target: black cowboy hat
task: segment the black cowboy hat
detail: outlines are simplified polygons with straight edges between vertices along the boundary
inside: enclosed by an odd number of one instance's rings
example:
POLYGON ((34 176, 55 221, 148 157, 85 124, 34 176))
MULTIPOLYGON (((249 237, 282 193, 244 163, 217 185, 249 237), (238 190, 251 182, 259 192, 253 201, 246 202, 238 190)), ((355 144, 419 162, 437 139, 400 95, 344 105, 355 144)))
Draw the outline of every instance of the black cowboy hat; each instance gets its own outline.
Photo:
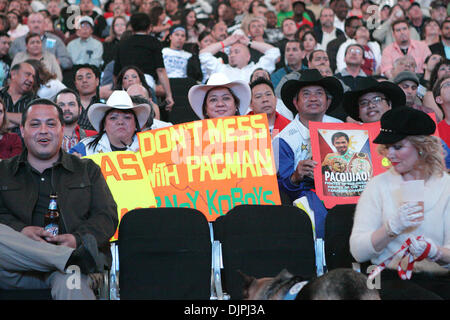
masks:
POLYGON ((436 124, 429 115, 422 111, 414 109, 410 107, 401 106, 394 109, 389 110, 383 114, 380 120, 381 126, 379 135, 374 139, 373 143, 380 144, 392 144, 402 140, 407 136, 420 135, 432 135, 436 129, 436 124))
POLYGON ((332 95, 332 101, 327 111, 329 112, 339 106, 343 97, 343 88, 341 82, 336 78, 332 76, 327 77, 323 77, 317 69, 308 69, 300 71, 300 79, 296 80, 288 80, 283 85, 280 92, 281 98, 286 107, 288 107, 294 114, 299 113, 293 103, 295 97, 301 88, 314 85, 323 87, 328 93, 332 95))
POLYGON ((355 90, 349 91, 344 94, 344 99, 345 103, 343 105, 345 110, 347 114, 355 120, 361 121, 359 114, 359 104, 358 99, 363 95, 370 92, 381 92, 390 100, 392 109, 400 106, 404 106, 406 102, 406 98, 405 94, 401 88, 396 84, 390 81, 384 81, 378 82, 375 78, 369 77, 365 77, 358 80, 355 90))

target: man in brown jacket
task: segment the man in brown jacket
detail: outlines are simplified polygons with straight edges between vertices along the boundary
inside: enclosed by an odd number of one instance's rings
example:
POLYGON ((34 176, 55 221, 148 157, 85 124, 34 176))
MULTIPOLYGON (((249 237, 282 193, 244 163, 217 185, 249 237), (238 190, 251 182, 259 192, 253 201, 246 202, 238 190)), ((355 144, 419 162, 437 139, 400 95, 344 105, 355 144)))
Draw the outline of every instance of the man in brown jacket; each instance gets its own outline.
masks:
MULTIPOLYGON (((0 162, 0 223, 7 226, 33 240, 52 245, 55 252, 65 251, 65 258, 75 252, 75 256, 67 262, 67 267, 72 263, 79 266, 82 273, 99 272, 110 266, 111 260, 109 241, 118 226, 117 207, 99 167, 91 160, 77 158, 60 149, 63 136, 63 118, 61 109, 51 101, 44 99, 38 99, 31 102, 23 113, 20 129, 24 140, 25 148, 22 154, 6 161, 0 162), (48 209, 50 194, 56 194, 60 214, 59 225, 59 234, 55 236, 44 230, 44 216, 48 209), (95 265, 85 269, 77 253, 88 250, 88 254, 95 265)), ((42 248, 38 246, 36 253, 37 257, 29 257, 29 248, 22 249, 11 248, 15 259, 22 260, 15 269, 8 265, 3 265, 0 254, 0 288, 51 288, 53 299, 95 299, 94 294, 88 284, 88 275, 82 274, 79 288, 74 288, 67 285, 67 280, 71 275, 58 268, 42 268, 35 260, 50 261, 56 258, 47 245, 42 248), (26 271, 39 271, 30 273, 26 271)), ((2 239, 0 236, 0 248, 2 239)))

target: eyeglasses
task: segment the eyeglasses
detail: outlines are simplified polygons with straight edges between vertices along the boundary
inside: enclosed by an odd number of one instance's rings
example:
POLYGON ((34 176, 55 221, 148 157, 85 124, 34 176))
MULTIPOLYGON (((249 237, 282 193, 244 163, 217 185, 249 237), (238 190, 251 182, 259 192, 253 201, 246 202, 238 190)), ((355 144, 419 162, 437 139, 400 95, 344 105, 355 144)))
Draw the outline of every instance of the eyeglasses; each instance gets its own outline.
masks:
POLYGON ((382 99, 387 101, 387 99, 380 96, 376 96, 371 99, 364 99, 359 101, 359 107, 362 108, 367 108, 370 104, 377 105, 381 104, 382 99))
POLYGON ((361 49, 357 48, 350 48, 348 51, 348 52, 353 53, 361 54, 362 53, 361 49))

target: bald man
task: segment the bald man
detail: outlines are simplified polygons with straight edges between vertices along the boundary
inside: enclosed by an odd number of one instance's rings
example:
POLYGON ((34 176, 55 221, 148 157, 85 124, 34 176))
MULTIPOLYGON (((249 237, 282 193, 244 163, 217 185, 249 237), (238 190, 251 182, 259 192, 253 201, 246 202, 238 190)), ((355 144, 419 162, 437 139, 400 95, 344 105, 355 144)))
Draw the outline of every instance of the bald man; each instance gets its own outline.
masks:
POLYGON ((244 34, 235 33, 222 41, 210 45, 201 50, 199 56, 201 64, 209 75, 213 73, 225 73, 231 81, 240 80, 249 82, 251 74, 257 69, 261 68, 271 73, 275 70, 275 65, 280 57, 280 50, 270 44, 263 42, 252 41, 244 34), (228 54, 229 64, 224 64, 221 59, 215 57, 214 55, 220 51, 225 49, 225 47, 230 47, 230 53, 228 54), (257 63, 250 62, 251 57, 249 48, 252 48, 264 54, 257 63))
POLYGON ((128 86, 127 93, 131 96, 141 96, 145 98, 150 101, 150 105, 151 105, 155 113, 155 114, 154 118, 159 120, 160 118, 160 111, 158 106, 152 101, 152 97, 150 96, 150 92, 143 86, 140 84, 132 84, 129 88, 128 86))

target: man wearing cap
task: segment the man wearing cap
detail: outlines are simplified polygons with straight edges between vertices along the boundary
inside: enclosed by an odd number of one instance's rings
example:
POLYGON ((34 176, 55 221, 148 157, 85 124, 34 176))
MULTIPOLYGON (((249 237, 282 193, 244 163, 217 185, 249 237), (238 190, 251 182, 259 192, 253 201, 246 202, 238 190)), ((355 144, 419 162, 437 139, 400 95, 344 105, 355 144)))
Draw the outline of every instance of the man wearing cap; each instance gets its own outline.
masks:
POLYGON ((424 23, 426 20, 423 15, 420 4, 417 2, 413 2, 409 8, 408 9, 407 14, 410 25, 415 28, 418 33, 418 34, 422 34, 423 29, 424 27, 424 23))
POLYGON ((320 213, 324 209, 315 193, 310 190, 314 188, 314 180, 313 171, 317 164, 312 158, 309 128, 309 121, 326 122, 343 122, 325 114, 327 110, 331 110, 335 108, 341 103, 343 95, 343 89, 339 80, 334 77, 322 77, 318 69, 302 70, 300 80, 288 80, 281 89, 281 97, 284 103, 292 112, 297 113, 294 119, 273 140, 275 159, 277 166, 278 173, 277 177, 280 190, 285 193, 293 201, 303 196, 307 196, 310 206, 316 207, 319 215, 315 218, 323 217, 320 213))
POLYGON ((405 105, 412 108, 428 113, 434 113, 433 109, 424 105, 420 99, 417 94, 418 90, 420 84, 418 76, 414 73, 410 71, 403 71, 398 73, 393 82, 397 84, 404 92, 406 97, 406 101, 405 105))
POLYGON ((446 20, 447 16, 447 6, 443 1, 439 0, 435 0, 431 2, 429 12, 430 10, 430 18, 437 21, 440 26, 446 20))
POLYGON ((94 28, 94 23, 92 18, 88 16, 82 16, 79 20, 77 26, 77 31, 76 31, 78 38, 73 40, 68 43, 67 48, 72 60, 75 65, 86 64, 90 64, 99 67, 102 65, 103 61, 102 57, 103 53, 103 46, 101 42, 93 38, 92 36, 94 28))
MULTIPOLYGON (((38 12, 33 12, 28 16, 27 20, 27 24, 29 28, 31 33, 36 33, 41 35, 42 45, 43 50, 46 50, 55 55, 58 60, 60 64, 62 69, 70 69, 73 64, 70 56, 67 51, 66 47, 61 39, 57 36, 45 31, 44 21, 44 17, 42 13, 38 12)), ((18 38, 13 41, 9 50, 9 54, 12 59, 18 52, 22 52, 26 51, 26 35, 25 35, 18 38)))

